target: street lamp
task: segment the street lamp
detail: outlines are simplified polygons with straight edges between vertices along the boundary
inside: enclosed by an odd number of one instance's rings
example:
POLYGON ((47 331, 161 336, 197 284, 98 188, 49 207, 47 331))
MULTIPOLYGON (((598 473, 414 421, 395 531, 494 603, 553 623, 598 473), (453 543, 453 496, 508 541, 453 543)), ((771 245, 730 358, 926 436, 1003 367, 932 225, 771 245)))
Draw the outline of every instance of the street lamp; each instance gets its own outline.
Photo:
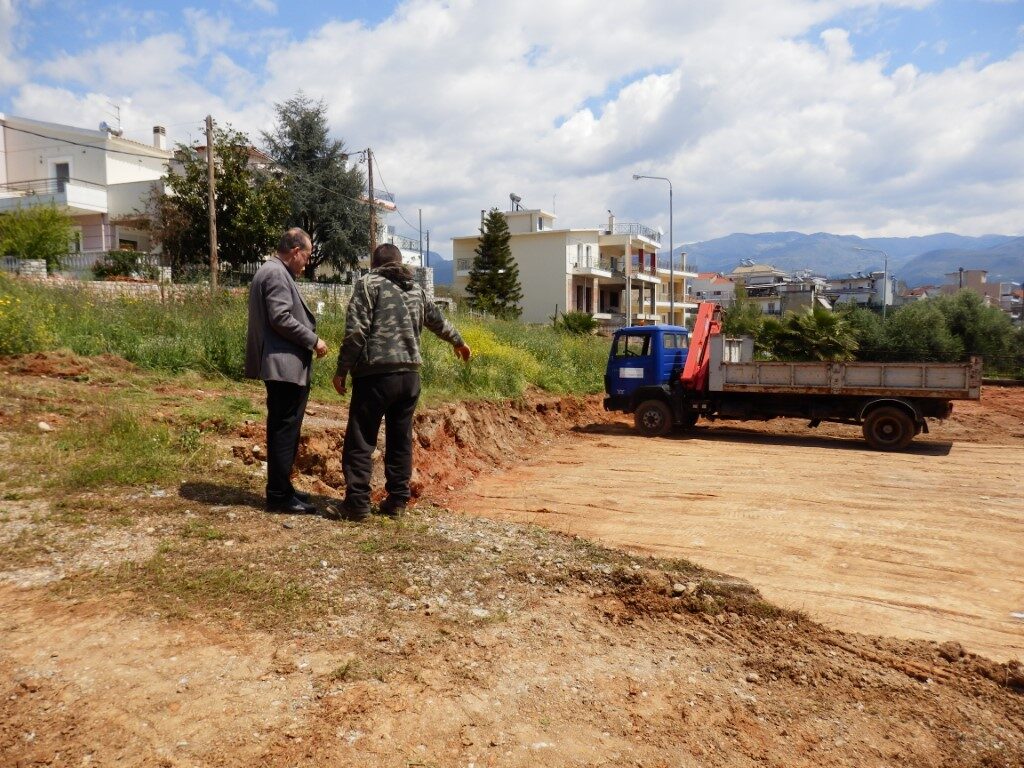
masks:
POLYGON ((858 247, 854 247, 854 250, 866 252, 872 252, 882 254, 884 258, 883 275, 883 295, 882 300, 883 304, 882 319, 884 324, 886 316, 887 303, 889 291, 888 278, 888 272, 887 267, 888 257, 886 252, 880 249, 875 249, 858 247))
POLYGON ((669 266, 670 276, 670 288, 669 292, 670 306, 670 322, 675 324, 674 305, 674 247, 673 214, 673 189, 671 181, 668 178, 660 176, 633 174, 633 180, 648 179, 662 180, 667 182, 669 187, 670 236, 669 266))

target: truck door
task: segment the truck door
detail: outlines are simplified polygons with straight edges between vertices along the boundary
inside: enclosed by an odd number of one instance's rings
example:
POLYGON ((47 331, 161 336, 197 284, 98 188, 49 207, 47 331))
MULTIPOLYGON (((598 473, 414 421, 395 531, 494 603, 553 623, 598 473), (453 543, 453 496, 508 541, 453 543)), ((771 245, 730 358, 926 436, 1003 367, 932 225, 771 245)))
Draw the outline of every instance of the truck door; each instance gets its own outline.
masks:
POLYGON ((648 331, 621 331, 616 336, 608 366, 608 393, 613 396, 631 396, 636 389, 642 386, 656 384, 658 379, 652 347, 653 332, 648 331))

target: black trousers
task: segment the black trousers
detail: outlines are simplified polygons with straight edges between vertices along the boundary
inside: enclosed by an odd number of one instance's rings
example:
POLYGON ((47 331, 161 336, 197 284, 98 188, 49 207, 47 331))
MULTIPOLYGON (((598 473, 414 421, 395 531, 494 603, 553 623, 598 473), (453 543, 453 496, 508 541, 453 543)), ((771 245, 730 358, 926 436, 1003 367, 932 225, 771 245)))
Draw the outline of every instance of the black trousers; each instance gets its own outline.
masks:
POLYGON ((310 390, 309 387, 281 381, 265 381, 267 393, 267 475, 266 496, 269 501, 284 501, 290 499, 294 491, 290 478, 298 447, 302 423, 310 390))
POLYGON ((342 464, 346 485, 346 502, 351 508, 364 509, 370 505, 370 486, 372 467, 372 454, 376 447, 381 420, 385 421, 385 473, 387 494, 396 501, 407 501, 410 496, 410 482, 413 464, 412 427, 413 417, 420 392, 419 372, 396 372, 392 373, 353 378, 352 395, 342 457, 342 464))

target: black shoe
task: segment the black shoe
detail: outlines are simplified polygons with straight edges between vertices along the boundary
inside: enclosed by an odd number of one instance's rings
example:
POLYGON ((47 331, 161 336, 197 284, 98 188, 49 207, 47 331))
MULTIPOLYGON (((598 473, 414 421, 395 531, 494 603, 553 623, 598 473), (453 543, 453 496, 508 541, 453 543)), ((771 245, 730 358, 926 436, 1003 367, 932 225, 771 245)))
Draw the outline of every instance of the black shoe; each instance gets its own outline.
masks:
POLYGON ((297 490, 293 492, 294 496, 301 501, 307 504, 311 502, 312 495, 310 493, 298 491, 297 490))
POLYGON ((274 513, 295 514, 316 514, 317 508, 313 505, 300 500, 296 495, 286 499, 268 499, 266 504, 267 510, 274 513))
POLYGON ((405 512, 407 505, 407 500, 401 499, 395 499, 389 496, 379 504, 379 514, 390 517, 399 517, 405 512))

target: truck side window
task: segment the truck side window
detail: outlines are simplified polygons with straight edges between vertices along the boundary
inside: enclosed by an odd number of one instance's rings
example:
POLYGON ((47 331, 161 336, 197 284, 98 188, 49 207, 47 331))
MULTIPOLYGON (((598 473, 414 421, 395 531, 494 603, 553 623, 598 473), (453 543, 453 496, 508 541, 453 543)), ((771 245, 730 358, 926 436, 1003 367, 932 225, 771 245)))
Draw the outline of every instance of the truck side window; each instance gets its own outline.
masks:
POLYGON ((689 336, 686 334, 676 334, 677 341, 675 346, 679 349, 688 349, 688 344, 689 336))
POLYGON ((663 335, 663 349, 677 349, 677 335, 668 333, 663 335))
POLYGON ((622 334, 617 337, 614 355, 616 357, 635 357, 648 356, 650 353, 650 334, 622 334))

